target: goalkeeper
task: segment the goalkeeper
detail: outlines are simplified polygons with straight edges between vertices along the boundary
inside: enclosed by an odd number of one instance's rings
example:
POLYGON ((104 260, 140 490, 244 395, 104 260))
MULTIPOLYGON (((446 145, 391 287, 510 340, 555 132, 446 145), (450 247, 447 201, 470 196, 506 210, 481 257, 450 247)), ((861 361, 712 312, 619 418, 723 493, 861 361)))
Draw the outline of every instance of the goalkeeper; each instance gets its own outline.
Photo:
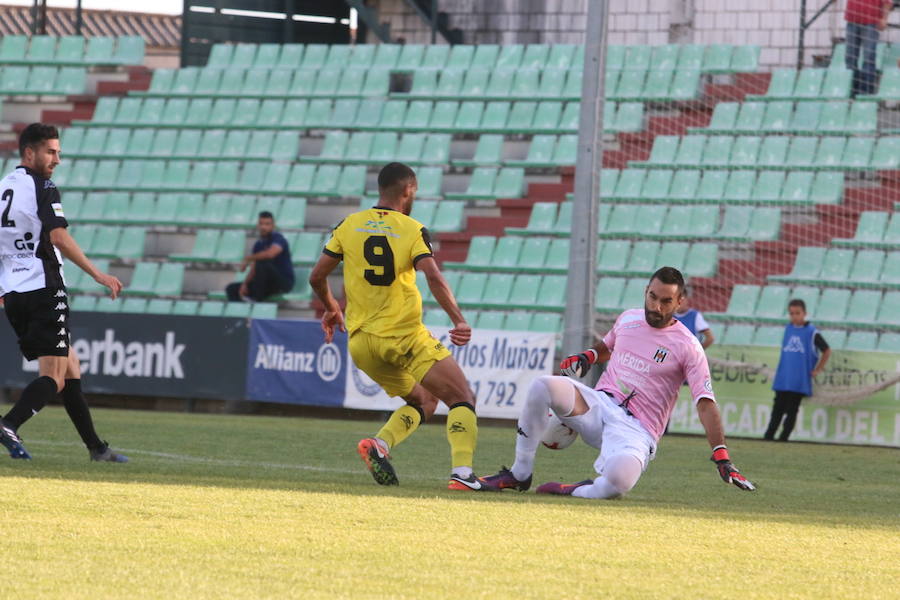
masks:
POLYGON ((560 365, 564 374, 583 377, 593 363, 610 361, 595 390, 567 377, 545 376, 533 382, 518 422, 515 461, 510 469, 502 468, 498 474, 483 479, 498 488, 510 488, 524 491, 530 488, 536 451, 547 428, 551 410, 567 425, 580 434, 586 443, 601 451, 593 467, 600 477, 571 484, 552 482, 539 486, 536 492, 590 498, 617 498, 631 491, 655 454, 657 445, 674 407, 680 386, 687 381, 721 479, 749 492, 756 488, 731 463, 711 382, 708 364, 702 346, 684 325, 672 317, 683 299, 685 280, 676 268, 663 267, 652 276, 645 292, 645 308, 624 311, 601 342, 580 354, 567 357, 560 365))

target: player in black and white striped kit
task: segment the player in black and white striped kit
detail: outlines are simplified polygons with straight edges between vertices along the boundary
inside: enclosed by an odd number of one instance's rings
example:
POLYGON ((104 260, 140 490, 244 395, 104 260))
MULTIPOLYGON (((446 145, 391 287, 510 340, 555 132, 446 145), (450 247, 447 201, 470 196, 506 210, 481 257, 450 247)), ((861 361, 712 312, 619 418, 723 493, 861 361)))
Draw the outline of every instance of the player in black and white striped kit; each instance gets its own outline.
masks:
POLYGON ((68 298, 63 273, 63 256, 110 290, 113 299, 122 291, 122 284, 117 278, 99 271, 87 257, 68 232, 59 192, 50 178, 54 169, 60 162, 59 134, 55 127, 35 122, 24 129, 19 140, 21 163, 13 172, 0 179, 0 288, 8 319, 17 334, 21 351, 27 360, 38 360, 39 376, 24 389, 19 400, 0 421, 0 443, 7 448, 12 458, 31 458, 17 435, 18 428, 42 408, 60 392, 68 414, 89 451, 91 460, 127 463, 127 457, 113 451, 95 432, 89 409, 81 390, 80 363, 71 345, 68 322, 69 316, 68 298))

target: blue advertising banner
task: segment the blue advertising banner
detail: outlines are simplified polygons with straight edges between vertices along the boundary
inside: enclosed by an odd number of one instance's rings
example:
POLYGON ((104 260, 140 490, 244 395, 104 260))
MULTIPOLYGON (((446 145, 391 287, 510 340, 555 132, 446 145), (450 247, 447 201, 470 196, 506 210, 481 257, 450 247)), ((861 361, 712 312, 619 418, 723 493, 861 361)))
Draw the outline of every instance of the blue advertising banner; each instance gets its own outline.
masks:
POLYGON ((347 343, 347 335, 337 332, 333 343, 325 344, 322 330, 318 321, 290 320, 253 320, 250 331, 247 362, 247 379, 246 396, 248 400, 294 404, 326 406, 342 406, 345 394, 347 343))

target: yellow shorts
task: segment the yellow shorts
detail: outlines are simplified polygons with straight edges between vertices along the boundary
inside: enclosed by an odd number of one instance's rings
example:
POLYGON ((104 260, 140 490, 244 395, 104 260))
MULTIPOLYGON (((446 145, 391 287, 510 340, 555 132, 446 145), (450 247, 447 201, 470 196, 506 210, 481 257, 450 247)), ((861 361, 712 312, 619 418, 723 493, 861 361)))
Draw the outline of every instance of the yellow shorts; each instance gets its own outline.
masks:
POLYGON ((421 381, 434 363, 450 356, 450 352, 422 325, 418 330, 405 336, 395 337, 376 336, 360 330, 355 331, 350 337, 348 343, 349 351, 355 365, 382 387, 391 396, 406 396, 412 391, 416 383, 421 381))

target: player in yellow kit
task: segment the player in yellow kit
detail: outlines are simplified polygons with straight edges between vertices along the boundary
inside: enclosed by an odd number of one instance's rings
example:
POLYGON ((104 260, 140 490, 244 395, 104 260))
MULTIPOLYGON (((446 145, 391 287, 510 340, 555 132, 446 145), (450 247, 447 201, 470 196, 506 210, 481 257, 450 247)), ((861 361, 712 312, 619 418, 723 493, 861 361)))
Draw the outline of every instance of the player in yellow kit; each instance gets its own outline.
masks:
POLYGON ((424 273, 431 291, 454 325, 449 338, 456 345, 465 345, 471 339, 471 328, 464 318, 434 258, 427 229, 409 216, 417 189, 416 175, 411 168, 401 163, 389 163, 378 175, 379 203, 376 207, 351 214, 335 228, 310 276, 310 284, 325 306, 322 324, 326 340, 330 342, 336 329, 349 332, 349 351, 355 364, 392 396, 402 397, 407 404, 396 410, 375 437, 361 440, 357 450, 378 484, 398 485, 397 476, 389 461, 391 449, 404 440, 435 412, 439 399, 448 406, 447 435, 451 447, 452 467, 448 488, 454 490, 497 491, 472 473, 472 467, 477 438, 477 422, 473 397, 462 370, 442 343, 433 337, 423 325, 421 296, 416 286, 416 269, 424 273), (342 260, 347 303, 346 320, 328 285, 327 278, 342 260))

